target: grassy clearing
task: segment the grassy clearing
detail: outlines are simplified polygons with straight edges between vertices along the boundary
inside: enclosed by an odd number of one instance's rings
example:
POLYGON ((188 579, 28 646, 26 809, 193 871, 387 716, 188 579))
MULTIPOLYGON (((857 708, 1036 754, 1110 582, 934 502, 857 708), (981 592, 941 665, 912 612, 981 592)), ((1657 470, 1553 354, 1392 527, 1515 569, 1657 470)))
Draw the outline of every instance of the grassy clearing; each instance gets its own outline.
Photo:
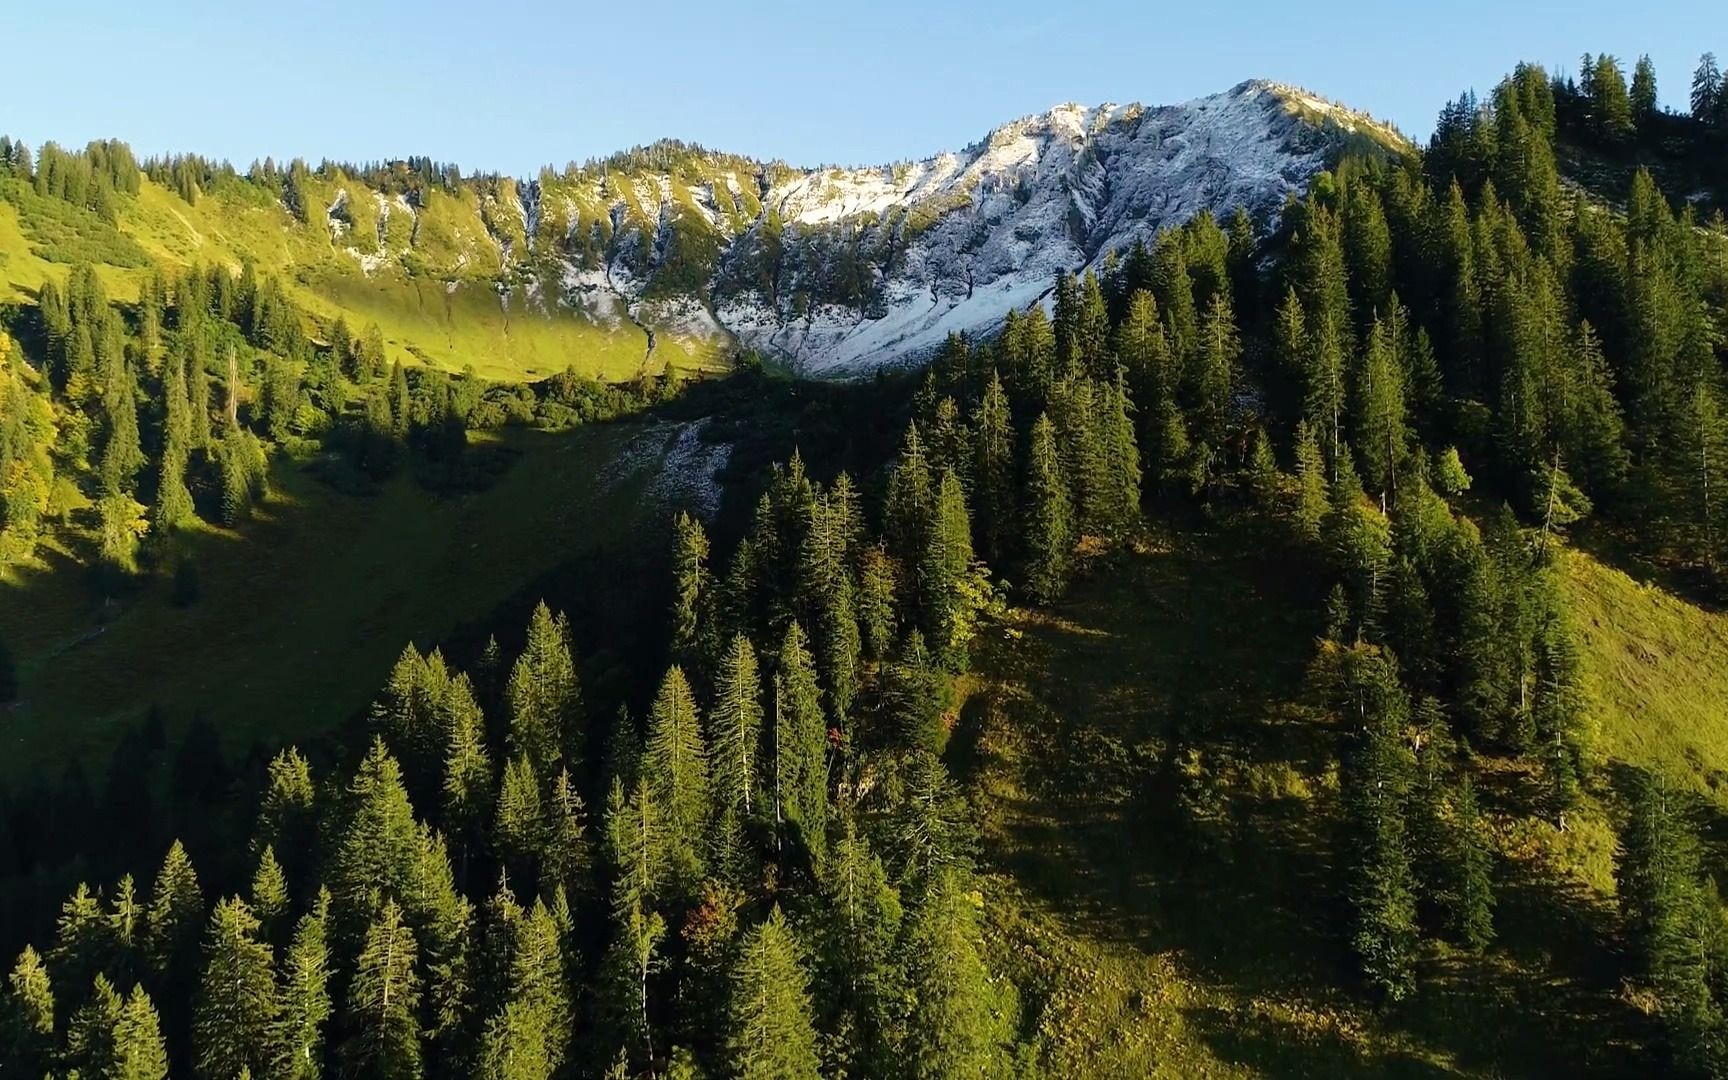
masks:
POLYGON ((1139 551, 1093 573, 1052 616, 1021 615, 1021 636, 987 648, 953 745, 958 768, 971 779, 984 822, 990 940, 1001 965, 1025 986, 1046 1065, 1063 1076, 1265 1076, 1624 1075, 1638 1066, 1648 1032, 1644 1017, 1624 1001, 1607 931, 1612 925, 1609 810, 1593 799, 1564 834, 1521 817, 1531 778, 1501 762, 1477 763, 1497 845, 1501 942, 1479 958, 1434 943, 1425 951, 1419 996, 1394 1010, 1378 1011, 1354 993, 1334 827, 1337 811, 1336 732, 1300 704, 1320 575, 1296 553, 1232 526, 1205 523, 1155 531, 1139 551))
POLYGON ((517 432, 508 439, 521 455, 493 488, 475 495, 432 496, 404 476, 373 499, 335 494, 287 462, 275 470, 276 491, 257 519, 236 532, 206 526, 186 542, 201 574, 200 600, 188 608, 173 606, 167 574, 149 581, 135 594, 111 606, 95 599, 68 551, 0 578, 0 629, 20 662, 21 704, 0 715, 0 780, 18 780, 36 769, 74 759, 97 763, 151 704, 163 708, 171 731, 200 715, 217 726, 231 750, 244 750, 255 738, 295 740, 335 728, 369 701, 406 642, 428 647, 575 557, 630 546, 660 511, 642 493, 658 457, 634 455, 634 470, 606 471, 640 425, 600 425, 566 434, 517 432))
POLYGON ((1598 707, 1598 743, 1605 758, 1655 767, 1728 806, 1728 706, 1728 615, 1696 606, 1653 583, 1642 583, 1625 573, 1578 552, 1567 553, 1565 583, 1587 652, 1590 693, 1598 707))

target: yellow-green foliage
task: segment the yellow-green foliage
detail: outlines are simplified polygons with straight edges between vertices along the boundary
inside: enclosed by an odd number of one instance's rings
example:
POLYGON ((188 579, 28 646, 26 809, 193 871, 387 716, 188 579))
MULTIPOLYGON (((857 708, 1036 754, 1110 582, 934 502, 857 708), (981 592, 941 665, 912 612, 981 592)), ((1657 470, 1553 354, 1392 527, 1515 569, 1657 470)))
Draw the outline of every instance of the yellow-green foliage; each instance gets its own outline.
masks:
MULTIPOLYGON (((649 356, 646 334, 633 324, 599 325, 584 313, 557 305, 557 278, 544 274, 542 291, 533 297, 513 280, 500 292, 503 263, 499 238, 509 240, 525 256, 523 224, 509 183, 484 198, 466 186, 454 194, 430 187, 417 211, 398 195, 383 199, 363 184, 338 173, 328 179, 309 176, 303 186, 316 211, 314 224, 300 223, 267 189, 240 180, 220 185, 192 204, 145 178, 137 196, 117 196, 118 229, 81 210, 69 233, 58 200, 38 199, 26 190, 0 201, 0 299, 30 299, 48 277, 64 281, 70 265, 58 260, 77 250, 92 258, 119 251, 97 269, 111 296, 126 303, 134 300, 152 262, 176 271, 195 265, 239 267, 245 260, 280 276, 291 299, 321 321, 343 317, 356 331, 375 322, 383 332, 388 359, 505 379, 536 378, 571 367, 588 376, 621 379, 668 370, 714 369, 727 363, 722 349, 665 341, 649 356), (346 189, 349 232, 334 240, 323 212, 346 189), (356 253, 381 260, 368 273, 356 253)), ((601 245, 610 241, 610 223, 595 179, 557 185, 565 197, 548 199, 553 207, 575 206, 580 228, 601 227, 601 245)))

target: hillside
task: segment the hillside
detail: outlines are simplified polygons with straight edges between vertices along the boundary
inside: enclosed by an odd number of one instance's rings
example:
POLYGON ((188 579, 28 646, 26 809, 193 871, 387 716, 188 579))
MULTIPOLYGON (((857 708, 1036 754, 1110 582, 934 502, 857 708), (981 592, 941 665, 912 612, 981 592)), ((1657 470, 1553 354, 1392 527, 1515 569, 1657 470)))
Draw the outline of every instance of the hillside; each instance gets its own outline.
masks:
POLYGON ((1448 104, 1428 149, 1298 90, 1257 81, 1178 107, 1065 106, 1003 127, 965 151, 879 169, 798 169, 662 142, 524 182, 418 159, 368 166, 135 160, 124 143, 33 150, 0 138, 0 195, 17 300, 0 308, 0 889, 0 1071, 27 1076, 611 1080, 720 1077, 1032 1080, 1047 1076, 1727 1076, 1728 713, 1728 223, 1638 161, 1655 150, 1692 169, 1728 131, 1728 103, 1662 114, 1646 58, 1631 85, 1606 53, 1586 59, 1581 83, 1521 64, 1491 94, 1448 104), (514 363, 586 337, 599 345, 557 371, 514 363), (1581 147, 1625 183, 1565 174, 1581 147))
POLYGON ((1241 208, 1263 221, 1349 147, 1405 152, 1402 136, 1369 118, 1285 85, 1247 81, 1225 92, 1174 106, 1064 106, 1002 126, 962 151, 877 167, 801 169, 665 142, 532 179, 351 166, 243 177, 198 159, 152 169, 135 196, 119 195, 113 220, 0 180, 0 296, 27 298, 56 267, 78 259, 97 262, 118 297, 135 296, 145 265, 256 264, 286 278, 291 296, 318 318, 381 327, 389 357, 497 378, 535 378, 573 366, 582 374, 613 379, 724 367, 739 348, 755 349, 811 373, 847 373, 927 354, 951 332, 990 333, 1008 311, 1042 297, 1056 270, 1091 266, 1205 210, 1222 220, 1241 208))

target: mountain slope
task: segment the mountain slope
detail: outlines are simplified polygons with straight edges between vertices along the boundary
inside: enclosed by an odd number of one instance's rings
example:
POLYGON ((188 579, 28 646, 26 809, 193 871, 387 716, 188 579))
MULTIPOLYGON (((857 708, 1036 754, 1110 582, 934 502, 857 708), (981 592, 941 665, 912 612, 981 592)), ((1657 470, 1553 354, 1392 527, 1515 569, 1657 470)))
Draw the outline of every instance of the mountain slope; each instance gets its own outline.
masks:
POLYGON ((722 366, 739 347, 753 348, 810 373, 852 374, 930 349, 951 332, 988 333, 1009 309, 1036 301, 1058 268, 1088 265, 1202 211, 1270 213, 1353 142, 1396 151, 1406 145, 1392 129, 1291 87, 1253 80, 1180 106, 1064 106, 1002 126, 963 151, 880 167, 801 169, 666 142, 524 181, 394 163, 386 167, 207 172, 203 183, 170 188, 163 170, 117 201, 113 220, 34 193, 23 182, 0 182, 0 291, 29 296, 45 277, 78 260, 98 261, 118 294, 133 293, 151 261, 172 266, 250 261, 283 277, 294 296, 322 319, 379 325, 394 358, 498 377, 537 377, 568 367, 608 378, 722 366))

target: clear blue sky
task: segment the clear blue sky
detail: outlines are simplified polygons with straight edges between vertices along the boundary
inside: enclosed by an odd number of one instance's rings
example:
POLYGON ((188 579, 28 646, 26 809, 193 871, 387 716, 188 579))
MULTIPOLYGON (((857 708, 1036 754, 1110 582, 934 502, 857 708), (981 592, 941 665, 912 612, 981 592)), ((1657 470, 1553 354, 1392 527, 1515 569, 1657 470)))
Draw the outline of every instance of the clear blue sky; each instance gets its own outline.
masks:
POLYGON ((1681 104, 1698 54, 1708 47, 1728 56, 1728 18, 1720 0, 1674 0, 1654 6, 1618 2, 1393 4, 1346 0, 1323 3, 1157 3, 1152 0, 787 2, 556 3, 340 0, 262 3, 255 0, 60 0, 7 4, 0 61, 0 133, 80 145, 94 136, 122 136, 142 154, 189 149, 245 164, 263 156, 367 160, 416 154, 517 174, 666 137, 802 164, 883 162, 964 146, 998 123, 1065 101, 1175 103, 1258 76, 1296 83, 1389 120, 1424 139, 1442 102, 1471 85, 1484 92, 1520 58, 1572 69, 1584 49, 1654 57, 1664 102, 1681 104))

